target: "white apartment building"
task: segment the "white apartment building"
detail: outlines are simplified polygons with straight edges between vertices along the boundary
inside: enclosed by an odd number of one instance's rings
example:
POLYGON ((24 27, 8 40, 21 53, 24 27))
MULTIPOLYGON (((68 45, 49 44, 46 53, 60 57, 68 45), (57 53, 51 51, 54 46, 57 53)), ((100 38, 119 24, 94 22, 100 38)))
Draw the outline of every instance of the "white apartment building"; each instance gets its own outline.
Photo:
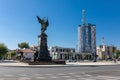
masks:
POLYGON ((97 52, 98 58, 99 60, 103 60, 112 59, 113 57, 114 52, 116 49, 116 47, 111 45, 112 46, 103 45, 101 45, 97 47, 97 52))
POLYGON ((50 47, 49 49, 50 53, 50 55, 52 58, 52 60, 63 60, 74 59, 75 55, 75 48, 66 48, 55 46, 54 47, 50 47))

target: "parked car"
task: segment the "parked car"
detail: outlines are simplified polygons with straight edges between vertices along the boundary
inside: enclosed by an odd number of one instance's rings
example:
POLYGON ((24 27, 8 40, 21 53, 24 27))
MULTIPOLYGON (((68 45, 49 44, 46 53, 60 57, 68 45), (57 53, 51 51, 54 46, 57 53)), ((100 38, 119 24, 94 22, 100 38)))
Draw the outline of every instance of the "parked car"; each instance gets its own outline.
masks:
POLYGON ((77 62, 77 60, 75 59, 68 59, 70 60, 66 60, 66 62, 77 62))

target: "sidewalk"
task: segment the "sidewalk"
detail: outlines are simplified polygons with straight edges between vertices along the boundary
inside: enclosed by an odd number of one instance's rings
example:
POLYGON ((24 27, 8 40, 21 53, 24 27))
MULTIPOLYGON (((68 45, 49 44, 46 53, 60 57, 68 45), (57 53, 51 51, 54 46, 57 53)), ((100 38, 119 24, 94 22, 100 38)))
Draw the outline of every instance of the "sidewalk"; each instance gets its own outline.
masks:
POLYGON ((40 68, 44 68, 57 67, 66 67, 71 65, 30 65, 26 63, 0 63, 0 66, 5 67, 31 67, 40 68))
POLYGON ((70 66, 68 65, 30 65, 27 63, 26 63, 15 61, 11 60, 13 61, 8 60, 0 62, 0 66, 2 66, 6 67, 4 66, 9 67, 57 67, 70 66))
POLYGON ((101 62, 76 62, 72 63, 74 62, 68 63, 66 64, 71 65, 82 65, 80 66, 85 65, 87 66, 88 64, 88 66, 93 65, 97 65, 99 66, 102 65, 100 66, 105 65, 119 65, 120 63, 120 62, 113 63, 115 62, 112 61, 105 61, 101 62))
POLYGON ((29 65, 26 63, 19 62, 13 61, 7 61, 5 62, 0 62, 0 66, 7 66, 11 67, 9 66, 13 67, 11 66, 18 67, 62 67, 75 66, 101 66, 114 65, 119 65, 120 63, 120 61, 116 63, 112 62, 114 61, 100 62, 70 62, 65 64, 67 65, 29 65))

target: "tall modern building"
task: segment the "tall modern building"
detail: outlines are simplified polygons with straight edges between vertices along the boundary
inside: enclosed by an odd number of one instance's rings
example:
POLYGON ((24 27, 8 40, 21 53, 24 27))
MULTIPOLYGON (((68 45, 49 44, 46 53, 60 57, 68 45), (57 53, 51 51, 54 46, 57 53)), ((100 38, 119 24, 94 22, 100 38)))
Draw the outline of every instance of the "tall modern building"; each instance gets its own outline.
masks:
POLYGON ((86 17, 85 12, 86 14, 85 10, 82 10, 82 25, 79 25, 78 30, 78 52, 81 54, 87 53, 88 54, 92 54, 90 55, 96 54, 96 25, 92 24, 86 22, 86 18, 84 17, 86 17))

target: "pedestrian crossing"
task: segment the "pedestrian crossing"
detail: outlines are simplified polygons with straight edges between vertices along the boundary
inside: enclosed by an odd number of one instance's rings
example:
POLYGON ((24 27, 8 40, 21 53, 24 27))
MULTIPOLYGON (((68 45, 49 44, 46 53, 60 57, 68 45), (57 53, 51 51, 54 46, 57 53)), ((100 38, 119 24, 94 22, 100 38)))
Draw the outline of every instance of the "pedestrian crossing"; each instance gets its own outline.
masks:
POLYGON ((120 77, 118 76, 112 76, 98 75, 93 75, 85 73, 78 73, 80 74, 76 73, 63 73, 49 74, 40 74, 36 73, 38 74, 8 74, 0 75, 0 80, 120 80, 120 77))

